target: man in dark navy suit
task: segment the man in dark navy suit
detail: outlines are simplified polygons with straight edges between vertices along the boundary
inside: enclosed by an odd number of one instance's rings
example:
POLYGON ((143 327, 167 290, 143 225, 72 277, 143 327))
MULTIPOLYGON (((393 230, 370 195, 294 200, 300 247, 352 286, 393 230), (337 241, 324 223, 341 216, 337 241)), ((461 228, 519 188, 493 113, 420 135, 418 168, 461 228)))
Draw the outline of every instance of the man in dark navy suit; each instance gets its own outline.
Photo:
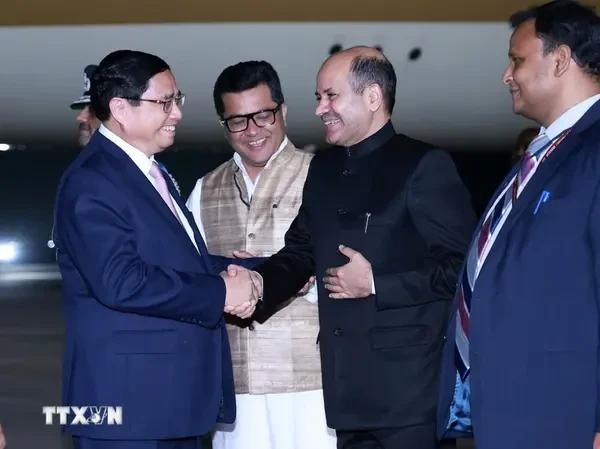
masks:
POLYGON ((109 54, 100 64, 91 82, 91 104, 102 125, 66 172, 59 186, 55 216, 55 239, 59 264, 63 279, 66 322, 66 340, 63 381, 63 402, 69 406, 122 406, 122 425, 71 424, 66 430, 74 436, 75 447, 83 449, 116 448, 190 449, 198 446, 197 437, 209 431, 217 421, 234 422, 235 409, 230 352, 222 317, 224 309, 244 317, 253 312, 257 296, 247 273, 239 273, 236 277, 217 274, 226 268, 227 260, 210 256, 190 214, 171 180, 153 156, 172 145, 184 100, 169 66, 156 56, 140 52, 122 50, 109 54))
POLYGON ((542 129, 493 197, 475 233, 460 280, 444 354, 438 427, 441 434, 473 432, 477 449, 600 449, 600 118, 600 18, 592 11, 573 1, 560 0, 515 14, 511 20, 515 29, 510 40, 509 63, 503 77, 512 97, 514 111, 539 123, 542 129))

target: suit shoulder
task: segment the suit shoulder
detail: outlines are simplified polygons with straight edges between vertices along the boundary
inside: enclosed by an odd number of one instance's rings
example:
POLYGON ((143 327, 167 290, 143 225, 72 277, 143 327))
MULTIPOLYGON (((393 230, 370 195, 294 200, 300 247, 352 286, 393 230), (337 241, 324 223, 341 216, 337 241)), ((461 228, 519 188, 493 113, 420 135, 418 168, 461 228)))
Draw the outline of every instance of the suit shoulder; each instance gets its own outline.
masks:
POLYGON ((433 147, 424 151, 421 163, 434 166, 440 166, 455 167, 454 160, 448 151, 438 148, 433 147))
POLYGON ((400 133, 387 144, 387 154, 385 160, 389 167, 394 166, 399 170, 406 170, 409 166, 408 172, 413 182, 417 180, 423 180, 433 178, 439 178, 440 183, 443 179, 458 179, 459 177, 457 169, 453 159, 449 152, 439 148, 430 143, 411 138, 400 133))
POLYGON ((65 171, 60 181, 57 193, 57 197, 72 196, 76 196, 84 192, 105 191, 117 190, 109 176, 115 171, 109 166, 110 162, 106 159, 107 155, 101 152, 86 148, 78 156, 65 171))
POLYGON ((393 151, 401 150, 401 152, 411 152, 415 154, 420 164, 435 164, 455 166, 453 160, 448 151, 439 148, 430 143, 415 139, 402 134, 397 134, 387 149, 393 151))
POLYGON ((595 148, 600 148, 600 120, 598 120, 582 132, 580 135, 585 145, 595 148))
POLYGON ((398 134, 390 140, 391 145, 387 145, 395 148, 399 148, 405 150, 426 151, 431 150, 436 148, 433 144, 426 142, 407 136, 403 134, 398 134))
POLYGON ((411 189, 423 190, 423 188, 432 189, 436 189, 442 192, 446 195, 452 192, 460 192, 460 196, 466 198, 470 196, 451 156, 446 150, 432 148, 424 152, 413 172, 410 181, 411 189))
POLYGON ((105 174, 93 167, 83 165, 67 171, 62 178, 58 193, 58 195, 78 196, 84 193, 89 193, 96 192, 101 193, 103 192, 108 193, 112 191, 119 192, 114 184, 105 174))
POLYGON ((109 166, 114 166, 113 160, 114 158, 108 151, 102 151, 98 145, 88 144, 78 155, 69 166, 65 172, 67 174, 83 169, 100 173, 104 171, 109 171, 113 170, 109 166))

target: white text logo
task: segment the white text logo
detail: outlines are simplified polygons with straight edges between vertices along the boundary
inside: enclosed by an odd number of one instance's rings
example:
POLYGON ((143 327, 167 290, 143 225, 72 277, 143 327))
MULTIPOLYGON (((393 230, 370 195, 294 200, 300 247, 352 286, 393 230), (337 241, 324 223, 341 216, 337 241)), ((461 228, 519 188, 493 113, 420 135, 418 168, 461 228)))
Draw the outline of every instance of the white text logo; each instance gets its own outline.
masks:
POLYGON ((80 407, 66 406, 44 406, 42 412, 45 416, 45 425, 51 425, 55 423, 54 417, 59 416, 58 423, 61 425, 104 425, 122 425, 122 407, 100 406, 84 406, 80 407))

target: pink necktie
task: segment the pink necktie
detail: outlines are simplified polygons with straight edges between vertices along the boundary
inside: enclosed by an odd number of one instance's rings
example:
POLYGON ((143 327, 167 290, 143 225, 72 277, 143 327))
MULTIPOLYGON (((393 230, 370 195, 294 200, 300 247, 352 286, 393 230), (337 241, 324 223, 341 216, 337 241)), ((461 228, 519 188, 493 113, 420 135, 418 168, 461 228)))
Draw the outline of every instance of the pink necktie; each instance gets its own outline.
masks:
POLYGON ((164 201, 175 216, 179 222, 179 218, 175 208, 169 191, 161 170, 158 164, 153 160, 149 173, 155 181, 155 185, 156 189, 164 201))
POLYGON ((544 133, 542 133, 532 140, 521 160, 521 166, 517 178, 517 188, 523 184, 529 174, 536 166, 538 162, 538 158, 540 151, 550 143, 549 137, 544 133))

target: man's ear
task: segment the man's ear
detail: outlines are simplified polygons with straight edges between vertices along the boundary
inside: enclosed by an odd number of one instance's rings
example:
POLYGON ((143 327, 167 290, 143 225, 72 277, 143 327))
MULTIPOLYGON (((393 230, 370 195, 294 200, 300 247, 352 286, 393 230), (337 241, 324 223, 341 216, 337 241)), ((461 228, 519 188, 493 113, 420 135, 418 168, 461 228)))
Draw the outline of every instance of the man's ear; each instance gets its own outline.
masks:
POLYGON ((381 88, 382 87, 375 83, 366 87, 363 96, 366 102, 367 106, 370 111, 375 112, 381 108, 383 104, 383 93, 381 88))
POLYGON ((564 75, 569 68, 572 61, 572 53, 570 48, 566 45, 560 45, 554 52, 555 75, 558 77, 564 75))
POLYGON ((119 97, 113 97, 109 102, 109 107, 111 115, 119 124, 123 124, 127 119, 129 111, 129 107, 127 100, 119 97))

